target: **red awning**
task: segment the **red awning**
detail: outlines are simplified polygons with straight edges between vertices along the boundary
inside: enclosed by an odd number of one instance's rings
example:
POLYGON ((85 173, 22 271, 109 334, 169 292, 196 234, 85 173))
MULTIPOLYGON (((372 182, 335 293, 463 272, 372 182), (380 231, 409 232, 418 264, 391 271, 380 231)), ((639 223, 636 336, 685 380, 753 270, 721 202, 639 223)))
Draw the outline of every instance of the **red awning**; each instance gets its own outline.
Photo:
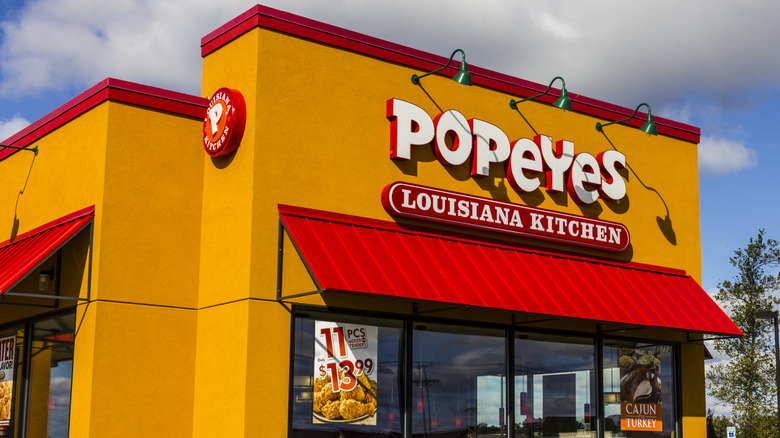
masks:
POLYGON ((78 211, 44 225, 26 233, 17 236, 11 241, 7 241, 0 244, 0 294, 4 293, 13 287, 31 271, 52 254, 64 245, 74 235, 89 224, 94 217, 94 206, 78 211))
POLYGON ((728 335, 743 335, 740 330, 700 286, 683 271, 632 263, 621 263, 527 249, 475 238, 454 237, 415 228, 404 228, 395 223, 279 205, 281 221, 321 291, 342 291, 480 307, 543 315, 728 335))

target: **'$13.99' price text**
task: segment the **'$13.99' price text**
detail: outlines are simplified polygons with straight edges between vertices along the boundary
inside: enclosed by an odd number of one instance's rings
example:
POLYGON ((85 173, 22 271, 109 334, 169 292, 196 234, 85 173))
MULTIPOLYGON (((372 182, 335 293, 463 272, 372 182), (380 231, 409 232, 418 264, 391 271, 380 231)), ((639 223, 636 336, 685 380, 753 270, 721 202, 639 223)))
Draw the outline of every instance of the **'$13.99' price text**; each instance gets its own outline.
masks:
POLYGON ((320 333, 325 339, 328 357, 328 363, 319 366, 319 377, 323 378, 328 374, 330 374, 333 392, 350 391, 356 387, 358 377, 364 374, 370 375, 374 367, 374 362, 371 358, 359 359, 353 361, 346 358, 348 356, 342 327, 322 328, 320 333), (334 353, 333 335, 335 334, 337 338, 337 351, 334 353), (342 369, 342 376, 339 375, 339 369, 342 369))

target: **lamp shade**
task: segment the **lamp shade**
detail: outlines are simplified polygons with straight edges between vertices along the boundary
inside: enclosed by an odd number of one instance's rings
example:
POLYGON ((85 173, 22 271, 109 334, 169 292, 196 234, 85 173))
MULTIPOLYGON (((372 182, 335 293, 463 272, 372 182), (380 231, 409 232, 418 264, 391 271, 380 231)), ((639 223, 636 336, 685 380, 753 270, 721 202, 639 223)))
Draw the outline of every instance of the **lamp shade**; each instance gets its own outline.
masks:
POLYGON ((469 73, 467 68, 467 64, 465 59, 461 62, 459 72, 453 76, 453 80, 465 86, 469 86, 473 85, 470 73, 469 73))
POLYGON ((657 129, 656 125, 653 120, 653 116, 649 113, 648 113, 646 121, 647 122, 641 126, 640 130, 648 134, 649 135, 657 135, 657 129))
POLYGON ((561 90, 560 97, 554 102, 554 106, 561 109, 565 111, 570 111, 572 107, 571 104, 571 100, 568 96, 567 90, 566 90, 565 85, 561 90))

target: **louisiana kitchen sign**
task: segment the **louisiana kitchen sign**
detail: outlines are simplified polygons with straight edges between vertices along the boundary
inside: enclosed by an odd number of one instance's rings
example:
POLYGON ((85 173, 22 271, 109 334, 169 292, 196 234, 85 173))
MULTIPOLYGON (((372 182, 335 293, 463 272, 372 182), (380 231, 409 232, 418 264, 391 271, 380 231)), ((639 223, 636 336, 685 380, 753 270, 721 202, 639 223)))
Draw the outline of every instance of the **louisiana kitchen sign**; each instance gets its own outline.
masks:
POLYGON ((630 240, 627 228, 621 224, 485 198, 400 182, 396 182, 385 187, 382 194, 382 203, 386 211, 392 215, 458 225, 467 227, 548 240, 618 252, 625 251, 628 247, 630 240))

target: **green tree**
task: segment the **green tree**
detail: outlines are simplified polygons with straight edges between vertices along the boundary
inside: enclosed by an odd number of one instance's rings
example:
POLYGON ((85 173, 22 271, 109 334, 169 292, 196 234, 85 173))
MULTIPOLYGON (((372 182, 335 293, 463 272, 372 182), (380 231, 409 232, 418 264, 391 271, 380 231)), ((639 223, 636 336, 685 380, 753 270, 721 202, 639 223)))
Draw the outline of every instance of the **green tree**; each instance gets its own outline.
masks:
POLYGON ((739 275, 732 281, 722 281, 715 297, 724 307, 736 324, 744 333, 744 337, 721 339, 714 341, 715 349, 727 355, 729 360, 712 365, 707 375, 709 392, 713 397, 731 406, 733 415, 732 419, 737 428, 738 436, 756 438, 777 436, 774 340, 774 332, 771 321, 754 317, 757 311, 774 309, 780 302, 773 294, 780 284, 780 276, 769 272, 780 265, 780 251, 777 241, 765 238, 765 230, 760 230, 755 238, 751 238, 746 248, 735 251, 729 262, 738 269, 739 275))
POLYGON ((708 410, 706 419, 707 423, 707 438, 723 438, 727 436, 727 426, 733 426, 729 418, 724 416, 715 416, 712 409, 708 410))

